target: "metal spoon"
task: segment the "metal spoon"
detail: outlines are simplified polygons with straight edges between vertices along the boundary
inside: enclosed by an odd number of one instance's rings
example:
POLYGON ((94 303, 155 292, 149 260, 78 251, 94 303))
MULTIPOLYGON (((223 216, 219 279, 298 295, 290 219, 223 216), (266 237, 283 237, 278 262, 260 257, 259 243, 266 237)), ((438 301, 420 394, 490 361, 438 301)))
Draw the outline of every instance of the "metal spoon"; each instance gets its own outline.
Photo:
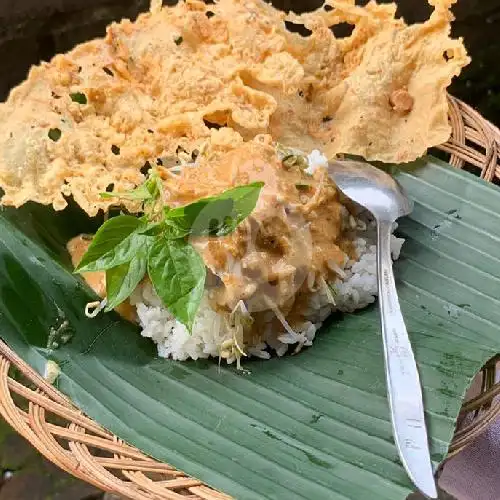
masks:
POLYGON ((414 206, 397 181, 381 170, 367 163, 358 161, 331 161, 328 167, 329 175, 346 196, 370 211, 377 221, 377 267, 379 298, 379 304, 384 351, 388 397, 395 441, 402 462, 410 478, 417 488, 429 498, 438 498, 430 457, 419 374, 399 304, 392 267, 390 244, 393 223, 399 218, 410 214, 414 206))

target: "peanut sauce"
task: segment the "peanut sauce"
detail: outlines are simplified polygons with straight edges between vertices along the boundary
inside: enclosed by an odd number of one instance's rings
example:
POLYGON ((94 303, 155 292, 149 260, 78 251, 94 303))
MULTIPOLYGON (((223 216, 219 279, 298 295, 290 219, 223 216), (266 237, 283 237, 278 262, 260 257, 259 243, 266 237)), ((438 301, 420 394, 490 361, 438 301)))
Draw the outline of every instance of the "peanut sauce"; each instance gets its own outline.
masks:
MULTIPOLYGON (((278 309, 284 316, 299 319, 307 304, 307 299, 317 288, 317 284, 335 280, 335 269, 343 268, 346 260, 354 257, 352 230, 348 225, 349 213, 340 201, 338 190, 329 178, 325 169, 318 169, 311 175, 305 173, 301 167, 279 160, 274 147, 253 141, 214 158, 202 158, 197 166, 184 167, 179 175, 166 175, 164 179, 165 204, 174 207, 190 203, 203 197, 216 195, 230 188, 257 181, 265 183, 254 211, 232 234, 220 238, 198 237, 190 240, 202 257, 209 271, 207 286, 213 306, 222 313, 231 312, 242 299, 256 320, 254 328, 247 334, 256 337, 260 313, 278 309)), ((76 266, 91 242, 82 235, 68 242, 68 249, 76 266)), ((85 280, 102 298, 106 292, 105 273, 101 272, 84 273, 85 280)), ((136 317, 128 301, 116 310, 129 319, 136 317)))

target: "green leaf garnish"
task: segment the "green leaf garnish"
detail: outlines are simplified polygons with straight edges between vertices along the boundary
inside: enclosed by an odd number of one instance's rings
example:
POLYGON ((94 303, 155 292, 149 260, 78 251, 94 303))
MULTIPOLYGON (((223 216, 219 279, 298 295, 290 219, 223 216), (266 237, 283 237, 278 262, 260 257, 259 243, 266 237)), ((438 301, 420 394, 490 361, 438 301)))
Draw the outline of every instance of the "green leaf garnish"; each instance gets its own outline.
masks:
POLYGON ((143 228, 138 229, 138 233, 143 235, 150 236, 157 236, 161 234, 166 232, 165 223, 164 221, 160 221, 158 222, 154 222, 146 224, 143 228))
POLYGON ((264 183, 258 182, 230 189, 216 196, 201 199, 182 207, 172 208, 163 205, 162 182, 157 171, 152 170, 143 184, 126 193, 101 193, 102 198, 117 198, 142 201, 144 214, 141 218, 128 215, 120 215, 105 222, 96 233, 76 272, 106 271, 107 293, 106 311, 112 310, 129 296, 147 273, 158 295, 172 314, 191 331, 204 291, 206 271, 202 258, 187 240, 187 236, 205 236, 216 237, 228 235, 254 210, 264 183))
POLYGON ((127 215, 121 215, 110 219, 101 226, 94 237, 88 249, 75 271, 79 273, 92 270, 104 270, 92 265, 108 253, 115 249, 118 245, 143 224, 139 218, 127 215))
MULTIPOLYGON (((131 261, 139 253, 151 246, 152 241, 152 237, 140 233, 135 230, 118 244, 113 248, 82 267, 81 263, 77 269, 78 273, 107 270, 131 261)), ((110 220, 119 219, 126 216, 120 216, 110 220)))
POLYGON ((170 312, 191 331, 204 291, 206 272, 205 264, 196 250, 188 243, 183 240, 171 240, 159 237, 149 252, 148 259, 148 273, 156 292, 170 312))
POLYGON ((176 36, 178 37, 174 38, 174 42, 178 47, 183 41, 183 37, 181 36, 176 36))
POLYGON ((106 284, 107 304, 105 310, 107 312, 111 311, 128 298, 145 276, 147 268, 147 252, 143 251, 138 253, 129 261, 106 271, 106 284))
POLYGON ((233 213, 234 203, 232 199, 211 199, 207 198, 191 204, 173 209, 168 212, 166 218, 166 223, 172 233, 177 235, 177 237, 183 237, 190 234, 194 236, 221 236, 230 232, 228 229, 226 232, 224 226, 226 217, 232 215, 231 221, 236 221, 236 214, 233 213))
POLYGON ((236 228, 254 209, 264 183, 257 182, 230 189, 217 196, 201 199, 191 204, 169 210, 165 217, 167 221, 178 228, 180 232, 185 231, 185 235, 190 234, 194 236, 224 236, 233 232, 236 228))
POLYGON ((62 133, 60 129, 58 128, 51 128, 48 133, 48 136, 52 141, 57 142, 61 137, 62 133))
POLYGON ((70 96, 71 100, 76 103, 83 105, 87 104, 87 98, 85 94, 80 92, 75 92, 77 93, 71 93, 70 96))

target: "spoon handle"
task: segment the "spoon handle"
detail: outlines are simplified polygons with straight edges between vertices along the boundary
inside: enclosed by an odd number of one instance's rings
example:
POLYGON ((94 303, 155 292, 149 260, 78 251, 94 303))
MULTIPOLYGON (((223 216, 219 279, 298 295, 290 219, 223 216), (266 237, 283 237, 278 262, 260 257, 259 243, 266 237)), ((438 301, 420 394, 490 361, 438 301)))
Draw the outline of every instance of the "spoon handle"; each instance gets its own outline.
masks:
POLYGON ((395 441, 402 462, 409 476, 415 485, 430 498, 436 498, 437 494, 430 457, 419 374, 399 303, 393 272, 390 246, 392 222, 379 222, 377 228, 378 243, 377 248, 377 264, 381 326, 383 339, 388 397, 395 441))

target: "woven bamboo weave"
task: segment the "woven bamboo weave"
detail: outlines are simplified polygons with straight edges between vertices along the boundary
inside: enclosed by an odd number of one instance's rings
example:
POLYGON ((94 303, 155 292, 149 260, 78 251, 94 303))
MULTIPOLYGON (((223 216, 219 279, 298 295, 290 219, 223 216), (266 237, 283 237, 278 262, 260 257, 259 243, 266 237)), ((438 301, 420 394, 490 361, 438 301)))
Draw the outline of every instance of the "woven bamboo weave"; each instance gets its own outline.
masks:
MULTIPOLYGON (((67 472, 102 489, 130 499, 143 500, 224 500, 229 498, 167 464, 158 462, 120 440, 84 415, 64 396, 25 363, 4 343, 0 341, 0 413, 7 422, 49 460, 67 472)), ((438 148, 453 166, 476 174, 487 181, 500 184, 500 131, 470 107, 457 99, 449 97, 450 121, 453 131, 450 140, 438 148)), ((481 393, 464 404, 459 421, 468 422, 456 433, 450 449, 450 456, 460 451, 482 432, 500 415, 500 403, 495 402, 495 397, 500 394, 500 384, 495 384, 496 358, 483 367, 481 393)))

